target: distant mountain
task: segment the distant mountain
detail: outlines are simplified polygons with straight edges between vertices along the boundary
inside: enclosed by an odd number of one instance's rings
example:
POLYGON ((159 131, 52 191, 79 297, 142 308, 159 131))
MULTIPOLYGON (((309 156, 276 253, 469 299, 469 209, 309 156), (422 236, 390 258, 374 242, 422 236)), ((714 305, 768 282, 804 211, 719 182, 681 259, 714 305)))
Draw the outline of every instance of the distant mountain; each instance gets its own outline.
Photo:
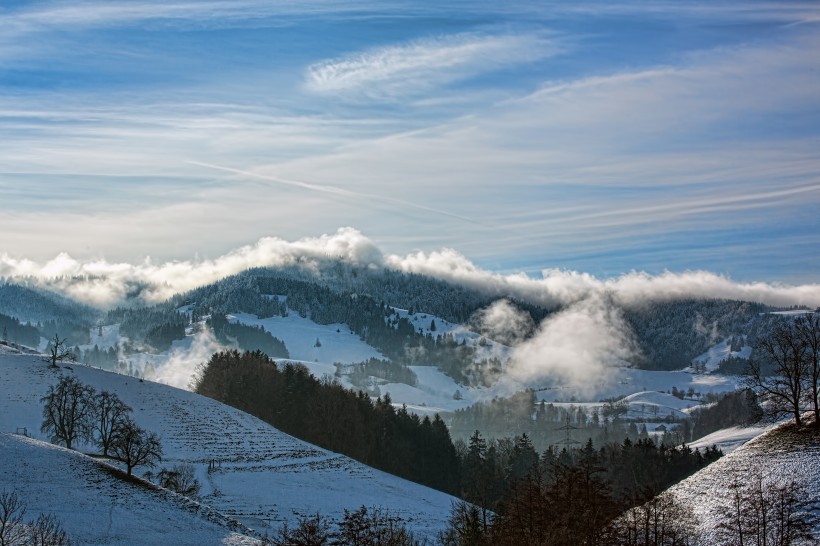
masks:
MULTIPOLYGON (((106 326, 118 324, 120 335, 130 341, 127 351, 161 352, 186 336, 186 328, 208 317, 221 327, 213 329, 221 343, 243 349, 260 349, 277 358, 289 356, 287 345, 274 331, 244 328, 246 321, 227 327, 221 317, 240 313, 260 319, 298 315, 320 325, 340 324, 376 350, 378 354, 400 366, 434 365, 462 385, 493 384, 510 352, 500 354, 480 349, 478 341, 514 342, 505 338, 492 340, 496 333, 479 319, 481 311, 502 298, 531 325, 540 323, 562 309, 548 308, 512 298, 507 294, 486 292, 422 275, 352 266, 343 262, 329 260, 312 267, 255 268, 173 297, 161 304, 146 306, 133 299, 130 304, 110 311, 102 317, 92 309, 43 290, 8 284, 0 285, 0 314, 37 323, 42 338, 51 338, 56 333, 70 338, 71 345, 88 344, 92 337, 86 332, 99 321, 106 326), (471 331, 475 337, 468 340, 440 327, 444 323, 461 326, 460 331, 471 331)), ((645 370, 680 370, 691 365, 693 359, 730 338, 751 346, 758 335, 783 317, 768 314, 763 304, 724 300, 687 299, 629 304, 607 301, 623 319, 625 334, 633 340, 636 349, 628 364, 645 370)), ((736 351, 725 369, 735 373, 745 366, 736 351)), ((517 335, 519 340, 535 334, 532 326, 517 335)), ((717 362, 710 369, 722 369, 717 362)))
MULTIPOLYGON (((475 314, 505 295, 491 297, 481 292, 420 275, 381 270, 358 270, 341 265, 315 273, 296 268, 276 269, 254 269, 173 298, 174 304, 192 303, 210 312, 227 313, 241 312, 254 314, 261 318, 295 312, 321 324, 344 323, 388 357, 409 364, 419 363, 407 358, 407 348, 422 347, 427 351, 437 351, 424 338, 436 339, 442 333, 410 331, 400 319, 392 330, 384 329, 372 320, 379 315, 390 313, 390 308, 398 308, 463 325, 479 334, 484 334, 475 314), (278 301, 264 295, 283 296, 278 301)), ((680 300, 647 302, 640 305, 621 305, 622 314, 640 350, 632 364, 642 369, 661 370, 681 369, 690 366, 692 359, 730 336, 746 336, 750 343, 778 317, 766 314, 767 307, 757 303, 726 300, 686 299, 680 300)), ((456 361, 440 361, 435 364, 458 380, 466 380, 464 368, 474 364, 475 359, 448 354, 439 357, 456 361)), ((537 324, 558 310, 510 299, 511 304, 537 324)))

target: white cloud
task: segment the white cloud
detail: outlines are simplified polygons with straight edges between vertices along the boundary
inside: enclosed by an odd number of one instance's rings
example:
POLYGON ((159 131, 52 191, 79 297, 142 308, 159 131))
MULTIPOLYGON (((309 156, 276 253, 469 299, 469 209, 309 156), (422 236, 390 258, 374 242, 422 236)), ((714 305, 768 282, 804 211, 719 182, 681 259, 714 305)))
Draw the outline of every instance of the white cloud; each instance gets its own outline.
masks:
POLYGON ((183 2, 173 1, 162 1, 128 0, 115 3, 89 1, 71 2, 43 2, 36 6, 10 12, 5 19, 10 28, 25 31, 101 27, 156 20, 211 22, 216 26, 228 26, 239 21, 251 21, 255 19, 293 15, 354 12, 366 9, 366 4, 362 2, 337 1, 329 2, 307 0, 291 1, 283 0, 273 3, 262 0, 246 0, 212 1, 204 0, 183 2))
POLYGON ((520 310, 506 299, 499 299, 486 308, 479 311, 471 318, 471 322, 476 320, 482 333, 486 335, 491 339, 509 345, 515 345, 530 335, 535 330, 535 325, 530 315, 520 310))
POLYGON ((174 347, 169 350, 167 357, 154 363, 149 369, 149 373, 144 374, 146 379, 166 384, 182 389, 190 389, 200 366, 209 361, 212 355, 217 352, 226 349, 215 338, 208 329, 206 329, 194 335, 191 344, 185 347, 174 347))
MULTIPOLYGON (((214 259, 168 262, 155 264, 148 260, 138 264, 112 263, 101 260, 81 262, 63 253, 43 264, 25 259, 17 259, 5 254, 0 255, 0 278, 33 280, 61 290, 69 296, 104 308, 123 301, 128 293, 139 287, 143 298, 149 301, 161 301, 176 293, 206 284, 253 267, 300 265, 310 270, 322 261, 338 259, 361 267, 386 268, 427 275, 478 290, 497 298, 511 297, 551 308, 566 307, 597 298, 628 305, 642 302, 686 298, 723 298, 755 301, 773 305, 820 305, 820 284, 791 285, 761 282, 737 282, 726 276, 706 271, 667 272, 654 276, 644 272, 634 272, 610 278, 599 278, 588 273, 554 269, 544 270, 540 279, 521 274, 502 274, 480 268, 454 249, 444 249, 428 253, 417 252, 406 255, 385 255, 376 243, 353 228, 342 228, 332 234, 305 238, 290 242, 277 237, 267 237, 214 259)), ((511 313, 499 305, 492 313, 510 322, 511 313)))
POLYGON ((382 253, 371 241, 355 230, 343 227, 332 235, 302 239, 292 242, 272 237, 260 239, 256 244, 242 247, 212 260, 190 261, 173 261, 155 265, 149 260, 139 264, 111 263, 102 260, 81 262, 63 253, 41 266, 28 259, 16 259, 6 254, 0 254, 0 276, 10 279, 27 278, 61 290, 68 296, 99 307, 109 307, 125 300, 128 293, 140 286, 142 298, 150 302, 162 301, 174 294, 207 284, 253 267, 290 265, 298 262, 308 268, 317 260, 338 259, 360 265, 381 264, 382 253))
POLYGON ((737 282, 726 276, 707 271, 666 272, 656 275, 636 271, 610 278, 599 278, 591 274, 569 270, 549 269, 543 271, 541 278, 533 278, 523 274, 504 275, 481 269, 455 250, 445 249, 428 253, 420 252, 401 257, 392 255, 385 258, 387 266, 405 271, 424 274, 473 288, 498 297, 510 296, 550 308, 571 305, 596 297, 607 297, 627 306, 645 301, 658 301, 688 298, 721 298, 754 301, 777 306, 801 305, 820 306, 820 284, 791 285, 761 282, 737 282))
POLYGON ((532 34, 483 35, 475 34, 458 34, 372 49, 337 59, 326 60, 312 65, 307 69, 305 86, 309 91, 387 99, 409 96, 445 84, 512 65, 529 62, 559 53, 561 50, 554 41, 532 34))
POLYGON ((620 314, 600 293, 578 302, 544 320, 533 337, 515 347, 505 374, 501 379, 500 386, 512 392, 520 391, 522 387, 533 383, 571 386, 593 392, 600 384, 608 384, 613 378, 617 368, 636 353, 630 331, 620 314))

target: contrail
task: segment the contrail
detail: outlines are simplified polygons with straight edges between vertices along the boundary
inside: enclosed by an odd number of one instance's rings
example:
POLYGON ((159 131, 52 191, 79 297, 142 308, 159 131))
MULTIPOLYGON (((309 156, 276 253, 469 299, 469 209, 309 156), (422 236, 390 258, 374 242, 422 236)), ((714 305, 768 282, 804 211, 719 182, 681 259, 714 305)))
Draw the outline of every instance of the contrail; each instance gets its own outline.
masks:
POLYGON ((334 186, 314 184, 301 181, 285 179, 275 176, 262 174, 193 160, 190 160, 186 163, 203 167, 241 175, 265 180, 318 192, 341 196, 379 201, 386 203, 394 204, 434 213, 458 219, 473 224, 484 225, 474 219, 456 214, 448 211, 390 197, 372 194, 356 192, 334 186))

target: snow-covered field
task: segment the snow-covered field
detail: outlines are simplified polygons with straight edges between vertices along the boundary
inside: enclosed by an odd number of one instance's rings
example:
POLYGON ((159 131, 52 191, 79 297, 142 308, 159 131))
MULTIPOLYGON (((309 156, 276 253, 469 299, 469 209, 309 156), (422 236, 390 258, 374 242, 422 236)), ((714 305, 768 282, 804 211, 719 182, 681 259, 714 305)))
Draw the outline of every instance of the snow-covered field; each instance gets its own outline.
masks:
MULTIPOLYGON (((228 316, 229 320, 252 326, 260 326, 284 342, 290 354, 290 360, 303 364, 318 378, 336 373, 335 363, 348 364, 362 362, 372 358, 385 359, 377 349, 364 342, 344 324, 321 325, 293 313, 286 317, 277 316, 261 319, 249 314, 235 313, 228 316)), ((389 394, 395 406, 406 405, 409 410, 424 415, 447 412, 466 407, 477 401, 489 399, 498 394, 495 390, 463 387, 433 366, 410 366, 419 379, 416 386, 378 381, 380 395, 389 394), (461 393, 460 401, 453 398, 457 390, 461 393)), ((478 346, 479 334, 435 316, 421 313, 411 315, 405 310, 395 309, 399 315, 409 319, 421 333, 428 333, 433 320, 437 328, 432 334, 452 333, 459 343, 463 338, 480 349, 482 357, 505 353, 510 348, 490 341, 484 347, 478 346)), ((345 387, 353 387, 344 375, 340 381, 345 387)))
MULTIPOLYGON (((40 399, 61 374, 70 374, 100 390, 105 389, 116 393, 134 410, 133 415, 139 425, 160 435, 164 451, 163 467, 183 462, 192 464, 202 485, 202 502, 260 532, 275 530, 282 522, 294 523, 298 516, 319 513, 338 519, 344 510, 367 506, 380 506, 405 519, 414 530, 430 536, 445 526, 453 497, 373 469, 345 457, 302 442, 249 415, 204 397, 164 385, 79 365, 50 369, 38 356, 10 354, 0 347, 0 377, 0 431, 11 432, 24 427, 37 439, 45 439, 39 432, 41 417, 40 399), (215 470, 208 472, 210 462, 215 462, 215 470)), ((99 509, 107 511, 112 502, 103 496, 99 509)))
POLYGON ((18 435, 0 432, 0 489, 8 493, 16 492, 26 505, 26 518, 32 520, 41 514, 53 514, 76 544, 106 546, 160 544, 200 546, 208 544, 243 545, 260 544, 259 540, 245 535, 248 531, 236 522, 206 507, 166 490, 139 485, 117 477, 107 470, 108 466, 82 454, 18 435))
MULTIPOLYGON (((687 418, 688 415, 685 410, 699 405, 698 400, 686 399, 681 399, 668 393, 655 391, 642 391, 626 396, 617 402, 626 406, 626 412, 623 417, 631 420, 652 422, 668 418, 687 418)), ((560 402, 552 404, 558 407, 582 407, 590 414, 606 405, 606 403, 596 402, 560 402)))
POLYGON ((596 383, 590 377, 590 383, 582 389, 569 386, 552 386, 540 389, 535 384, 538 398, 550 402, 598 401, 604 399, 622 397, 648 391, 669 393, 673 387, 686 392, 691 388, 696 393, 704 394, 710 392, 728 392, 736 389, 739 383, 739 378, 732 376, 705 374, 695 374, 688 371, 654 371, 623 367, 614 370, 610 380, 596 383))
POLYGON ((284 342, 292 359, 332 364, 336 362, 345 363, 353 363, 365 361, 371 358, 383 359, 384 357, 380 352, 363 341, 344 324, 321 325, 307 318, 300 317, 297 313, 291 313, 286 317, 276 316, 260 319, 254 315, 242 313, 228 314, 228 320, 251 326, 262 326, 267 331, 284 342))

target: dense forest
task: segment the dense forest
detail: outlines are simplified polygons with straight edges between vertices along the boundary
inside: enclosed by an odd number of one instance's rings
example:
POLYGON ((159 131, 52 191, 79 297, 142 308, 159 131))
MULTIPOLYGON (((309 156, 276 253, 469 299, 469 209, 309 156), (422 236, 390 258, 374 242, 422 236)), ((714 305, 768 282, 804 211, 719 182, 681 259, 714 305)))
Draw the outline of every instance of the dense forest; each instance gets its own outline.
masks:
POLYGON ((737 334, 748 334, 752 343, 762 329, 767 332, 769 322, 778 318, 761 314, 767 309, 761 304, 723 300, 697 300, 691 299, 649 303, 638 306, 624 308, 624 316, 639 343, 643 355, 634 363, 643 369, 660 370, 672 370, 685 368, 691 364, 692 359, 703 353, 713 345, 727 337, 737 334))
MULTIPOLYGON (((463 497, 470 502, 454 506, 449 527, 441 543, 449 545, 503 545, 544 544, 572 546, 579 544, 600 545, 623 544, 688 544, 684 542, 622 542, 619 538, 623 530, 617 516, 652 499, 661 491, 722 456, 719 450, 710 449, 703 453, 685 448, 671 448, 645 439, 636 443, 626 440, 622 444, 611 443, 596 450, 590 440, 582 448, 557 452, 549 450, 539 458, 526 436, 516 438, 502 449, 487 443, 476 433, 471 439, 463 464, 467 486, 463 497), (507 464, 500 463, 502 451, 506 451, 507 464)), ((669 525, 667 521, 660 520, 654 525, 669 525)))
POLYGON ((156 351, 168 350, 174 340, 185 338, 185 329, 189 321, 185 314, 177 312, 172 305, 166 303, 150 307, 132 308, 119 307, 108 312, 105 319, 105 324, 120 324, 120 334, 130 339, 132 343, 145 343, 152 349, 156 351))
POLYGON ((0 340, 7 342, 12 342, 28 346, 35 347, 39 344, 40 336, 39 330, 34 326, 29 323, 24 324, 15 318, 0 313, 0 340))
POLYGON ((0 312, 16 318, 22 322, 36 323, 46 321, 68 321, 86 324, 93 324, 99 317, 99 311, 54 292, 39 288, 34 285, 26 286, 0 280, 0 312))

